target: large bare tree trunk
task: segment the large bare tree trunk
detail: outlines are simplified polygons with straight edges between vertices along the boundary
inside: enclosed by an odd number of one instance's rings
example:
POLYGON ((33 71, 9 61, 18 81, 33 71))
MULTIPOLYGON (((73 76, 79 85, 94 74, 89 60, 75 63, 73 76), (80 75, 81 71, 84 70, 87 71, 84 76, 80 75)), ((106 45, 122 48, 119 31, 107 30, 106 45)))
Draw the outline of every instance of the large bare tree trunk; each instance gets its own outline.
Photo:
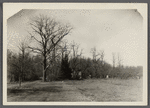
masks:
POLYGON ((55 59, 55 55, 51 59, 51 55, 54 50, 54 55, 55 53, 55 48, 60 41, 67 35, 69 34, 72 28, 70 25, 66 24, 65 25, 61 23, 56 22, 55 20, 46 16, 40 15, 38 18, 38 16, 31 20, 30 24, 33 31, 34 32, 29 33, 31 37, 39 46, 40 47, 31 46, 31 47, 29 46, 30 49, 32 49, 32 51, 39 54, 43 56, 43 80, 45 83, 46 79, 46 71, 50 65, 50 61, 53 61, 55 59))

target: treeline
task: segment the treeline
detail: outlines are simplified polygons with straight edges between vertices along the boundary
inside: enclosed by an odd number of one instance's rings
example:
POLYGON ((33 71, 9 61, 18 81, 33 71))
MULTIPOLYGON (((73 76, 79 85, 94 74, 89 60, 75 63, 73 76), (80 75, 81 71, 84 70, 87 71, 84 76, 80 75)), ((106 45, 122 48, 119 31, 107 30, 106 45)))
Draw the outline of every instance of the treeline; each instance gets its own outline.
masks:
POLYGON ((21 54, 19 52, 18 54, 11 51, 12 50, 7 50, 7 78, 8 80, 6 81, 10 82, 19 81, 19 77, 21 80, 22 81, 27 81, 38 80, 42 75, 41 71, 42 71, 40 62, 41 60, 42 59, 37 56, 31 56, 30 53, 26 53, 23 58, 21 54))
POLYGON ((70 34, 73 28, 72 28, 70 24, 64 24, 57 21, 56 20, 43 15, 42 15, 34 17, 30 22, 29 20, 29 26, 30 24, 31 28, 28 32, 30 36, 30 38, 19 43, 18 47, 19 51, 20 52, 16 53, 10 50, 7 50, 7 70, 8 79, 10 82, 15 81, 19 81, 19 85, 21 86, 21 82, 24 81, 29 81, 41 79, 45 82, 46 81, 60 80, 69 79, 75 79, 98 78, 104 78, 108 77, 117 78, 126 78, 133 77, 138 75, 140 69, 136 67, 124 67, 123 68, 121 59, 119 55, 117 60, 114 53, 113 54, 113 65, 110 64, 105 61, 105 55, 104 50, 97 50, 95 47, 91 49, 91 52, 92 58, 85 58, 83 55, 83 49, 80 48, 80 45, 74 42, 68 42, 63 38, 66 36, 70 34))
POLYGON ((143 67, 141 66, 133 67, 135 66, 129 66, 125 67, 117 67, 113 69, 109 75, 110 77, 115 78, 128 79, 129 78, 140 79, 143 75, 143 67))
MULTIPOLYGON (((107 78, 107 76, 110 78, 119 78, 123 79, 132 78, 142 77, 142 67, 126 67, 122 66, 120 67, 118 66, 114 67, 110 64, 104 61, 102 61, 102 58, 95 59, 87 58, 84 57, 80 55, 77 56, 70 52, 70 53, 64 51, 63 53, 65 54, 61 55, 61 53, 59 56, 55 57, 55 59, 51 64, 47 70, 47 74, 46 81, 62 80, 67 79, 80 79, 79 71, 80 73, 81 71, 81 79, 96 78, 107 78), (73 75, 72 73, 74 72, 75 74, 73 75)), ((24 60, 22 59, 21 54, 16 54, 9 50, 7 50, 7 60, 8 78, 9 82, 19 81, 19 78, 21 78, 21 81, 29 81, 38 80, 43 78, 43 75, 42 71, 43 69, 41 61, 43 60, 41 56, 39 55, 33 55, 29 53, 26 53, 24 57, 24 60)))

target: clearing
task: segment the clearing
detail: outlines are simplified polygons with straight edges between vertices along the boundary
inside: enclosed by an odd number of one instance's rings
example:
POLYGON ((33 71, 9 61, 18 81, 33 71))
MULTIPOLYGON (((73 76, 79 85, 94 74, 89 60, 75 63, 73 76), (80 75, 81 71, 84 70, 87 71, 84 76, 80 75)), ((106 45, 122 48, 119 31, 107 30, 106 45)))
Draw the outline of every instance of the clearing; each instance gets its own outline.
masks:
POLYGON ((18 89, 18 84, 7 84, 7 101, 10 102, 16 102, 14 101, 23 102, 40 102, 45 101, 45 102, 49 101, 60 102, 82 102, 80 101, 87 102, 91 101, 102 102, 111 102, 124 101, 122 102, 142 101, 142 90, 143 88, 142 83, 142 79, 130 79, 126 80, 122 79, 87 79, 85 80, 73 80, 59 81, 47 82, 43 82, 39 80, 38 81, 28 82, 22 83, 22 87, 18 89))

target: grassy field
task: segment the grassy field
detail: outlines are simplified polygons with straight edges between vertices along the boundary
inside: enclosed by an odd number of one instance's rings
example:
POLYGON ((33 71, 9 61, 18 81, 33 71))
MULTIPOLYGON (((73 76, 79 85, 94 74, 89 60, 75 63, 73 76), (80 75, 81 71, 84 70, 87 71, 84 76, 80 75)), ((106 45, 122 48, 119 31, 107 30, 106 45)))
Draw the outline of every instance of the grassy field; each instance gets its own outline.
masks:
POLYGON ((55 101, 55 102, 59 101, 75 102, 80 101, 78 102, 84 101, 88 101, 107 102, 117 102, 124 101, 122 102, 142 101, 142 79, 130 79, 126 80, 120 79, 88 79, 86 80, 68 80, 64 81, 46 82, 37 81, 31 82, 27 82, 23 83, 21 88, 18 88, 18 84, 8 84, 7 87, 8 87, 7 92, 7 101, 9 102, 13 101, 32 102, 51 101, 55 101))
POLYGON ((110 101, 114 102, 119 101, 129 102, 136 101, 142 101, 142 79, 130 79, 126 80, 118 79, 103 79, 99 80, 95 79, 90 79, 92 80, 76 81, 71 81, 66 83, 72 85, 76 86, 77 89, 80 90, 81 93, 95 101, 105 102, 110 101))

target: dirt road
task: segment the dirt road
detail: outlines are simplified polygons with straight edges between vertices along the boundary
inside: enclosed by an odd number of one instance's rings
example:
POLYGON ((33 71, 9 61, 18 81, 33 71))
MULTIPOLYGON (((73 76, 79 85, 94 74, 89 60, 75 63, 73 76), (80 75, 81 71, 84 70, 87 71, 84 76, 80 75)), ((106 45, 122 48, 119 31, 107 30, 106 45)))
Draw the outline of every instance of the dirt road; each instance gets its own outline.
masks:
POLYGON ((80 93, 80 91, 74 86, 66 84, 66 82, 56 81, 58 82, 46 82, 37 81, 33 82, 22 84, 22 87, 20 88, 17 87, 17 85, 8 85, 8 92, 7 90, 8 95, 7 100, 8 102, 13 101, 20 101, 24 102, 31 101, 37 102, 35 101, 73 101, 93 101, 90 98, 80 93))

